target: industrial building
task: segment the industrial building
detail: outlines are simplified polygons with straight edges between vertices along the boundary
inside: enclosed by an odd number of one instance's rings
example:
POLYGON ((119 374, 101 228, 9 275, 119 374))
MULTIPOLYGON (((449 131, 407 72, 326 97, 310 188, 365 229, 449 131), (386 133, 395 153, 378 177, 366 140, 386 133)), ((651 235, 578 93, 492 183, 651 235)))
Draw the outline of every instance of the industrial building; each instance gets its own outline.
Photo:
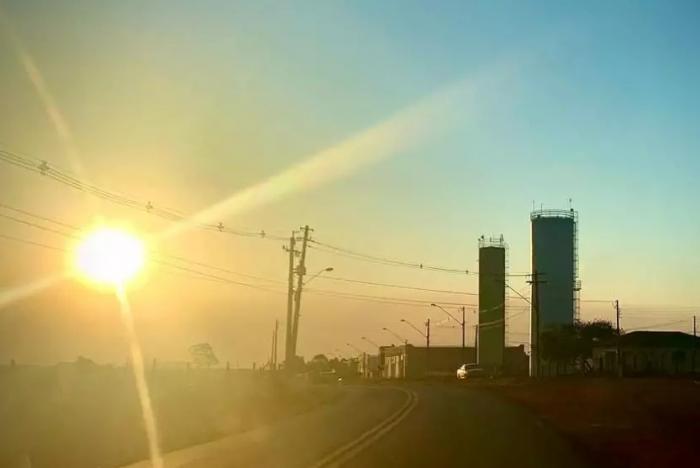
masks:
POLYGON ((539 210, 531 212, 531 240, 532 296, 533 307, 531 311, 531 375, 537 375, 539 359, 537 351, 539 332, 550 326, 572 324, 578 317, 578 293, 580 286, 578 275, 577 229, 578 219, 577 211, 571 210, 539 210))
POLYGON ((502 235, 498 238, 486 238, 482 236, 479 240, 479 277, 478 352, 477 361, 480 367, 491 370, 499 370, 503 365, 503 356, 505 345, 505 320, 506 298, 505 285, 506 271, 507 247, 502 235))

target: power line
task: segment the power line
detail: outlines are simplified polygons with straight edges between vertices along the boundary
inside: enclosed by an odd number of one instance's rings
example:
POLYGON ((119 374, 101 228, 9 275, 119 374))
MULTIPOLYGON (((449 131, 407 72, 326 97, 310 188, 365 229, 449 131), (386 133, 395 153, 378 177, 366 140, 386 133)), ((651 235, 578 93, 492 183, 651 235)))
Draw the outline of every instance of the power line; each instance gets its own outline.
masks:
POLYGON ((378 286, 402 289, 404 289, 449 294, 461 295, 478 296, 479 293, 453 290, 435 289, 418 287, 414 286, 368 281, 325 275, 327 276, 320 276, 319 279, 347 282, 350 283, 378 286))
POLYGON ((0 203, 0 208, 4 208, 8 210, 44 221, 52 223, 66 228, 72 230, 76 231, 80 231, 80 228, 74 225, 70 224, 64 222, 49 218, 21 209, 7 205, 3 203, 0 203))
POLYGON ((38 242, 32 241, 9 235, 0 233, 0 238, 38 247, 57 251, 62 252, 66 252, 67 250, 63 248, 50 245, 38 242))
POLYGON ((375 303, 390 305, 395 305, 420 308, 425 309, 427 305, 424 303, 406 302, 402 302, 398 300, 385 300, 374 298, 371 296, 365 297, 357 296, 353 296, 343 293, 336 293, 329 291, 307 290, 310 294, 314 294, 322 296, 336 297, 338 298, 356 301, 375 303))
MULTIPOLYGON (((161 260, 154 259, 155 263, 168 268, 185 272, 190 274, 189 276, 198 279, 212 280, 217 282, 237 285, 279 294, 286 294, 286 292, 259 285, 231 280, 231 279, 190 268, 177 265, 161 260)), ((335 291, 319 290, 315 290, 307 289, 307 292, 314 294, 321 295, 386 304, 393 304, 397 305, 425 307, 423 302, 415 302, 411 300, 402 301, 389 298, 386 300, 378 296, 363 296, 335 291)), ((65 252, 66 249, 27 240, 3 234, 0 234, 0 238, 6 239, 31 245, 58 251, 65 252)))
POLYGON ((25 220, 4 214, 0 213, 0 217, 22 224, 38 229, 65 237, 73 239, 77 239, 77 236, 72 235, 59 230, 37 224, 30 221, 25 220))
MULTIPOLYGON (((70 234, 32 222, 0 213, 0 216, 22 224, 76 240, 83 231, 74 224, 4 204, 0 204, 0 208, 7 209, 46 222, 60 226, 75 232, 77 234, 70 234)), ((272 283, 285 284, 282 280, 268 278, 235 271, 179 256, 158 252, 154 252, 157 256, 166 257, 172 260, 229 274, 272 283)), ((411 289, 431 292, 459 294, 478 296, 478 293, 459 291, 422 288, 412 286, 356 280, 351 278, 321 276, 321 278, 347 282, 405 289, 411 289)), ((355 294, 354 296, 359 297, 393 301, 412 302, 427 304, 435 301, 422 300, 355 294)), ((324 292, 348 295, 353 295, 343 291, 324 291, 324 292)), ((440 302, 445 305, 464 305, 455 302, 440 302)), ((476 304, 463 304, 472 306, 476 304)))
MULTIPOLYGON (((72 224, 61 221, 25 210, 15 208, 5 204, 0 204, 0 208, 4 208, 50 223, 65 227, 75 232, 75 234, 71 234, 26 220, 0 213, 0 217, 38 229, 72 239, 77 240, 83 232, 80 228, 72 224)), ((178 262, 188 263, 194 265, 229 274, 274 283, 285 283, 283 281, 235 271, 178 256, 155 251, 153 253, 158 256, 165 257, 178 262)))
MULTIPOLYGON (((307 292, 317 295, 333 297, 350 300, 391 305, 425 308, 427 304, 434 301, 421 300, 383 296, 364 295, 332 290, 321 290, 308 288, 307 292)), ((165 268, 187 273, 189 277, 221 283, 247 287, 277 294, 286 294, 286 292, 273 289, 265 285, 236 281, 228 278, 175 264, 159 259, 154 259, 154 262, 165 268)), ((283 284, 285 282, 246 274, 175 256, 169 256, 173 259, 197 265, 207 268, 221 271, 229 274, 242 275, 265 281, 283 284)), ((0 233, 0 238, 33 246, 66 253, 67 249, 0 233)), ((526 312, 527 308, 513 314, 508 314, 506 318, 481 324, 480 326, 485 328, 498 325, 506 320, 510 320, 526 312)), ((3 216, 34 227, 64 236, 71 236, 59 231, 49 229, 34 223, 30 223, 11 217, 3 216)), ((688 320, 680 320, 631 329, 627 331, 662 327, 682 323, 688 320)), ((445 305, 463 305, 455 302, 444 302, 445 305)), ((516 332, 508 332, 508 334, 520 334, 516 332)), ((474 306, 474 304, 463 304, 469 306, 474 306)), ((51 218, 45 218, 48 222, 51 218)))
MULTIPOLYGON (((179 262, 186 263, 230 274, 237 275, 272 283, 284 284, 284 281, 266 278, 259 276, 242 273, 178 256, 155 252, 154 262, 168 267, 195 274, 202 277, 275 292, 279 292, 263 286, 231 280, 227 278, 165 261, 157 257, 164 257, 179 262)), ((406 305, 417 305, 422 307, 434 301, 359 294, 332 290, 308 289, 308 293, 355 299, 369 300, 376 302, 406 305)), ((0 216, 25 225, 55 234, 73 239, 79 239, 78 235, 70 234, 35 223, 0 213, 0 216)), ((70 224, 24 210, 21 210, 25 215, 38 218, 48 222, 68 226, 80 233, 81 231, 70 224)), ((447 305, 464 305, 456 302, 440 302, 447 305)), ((475 304, 463 304, 472 306, 475 304)))
MULTIPOLYGON (((275 293, 282 293, 281 291, 275 290, 265 286, 231 280, 232 279, 219 276, 174 264, 154 258, 153 262, 162 266, 173 269, 192 274, 198 279, 203 279, 214 280, 218 282, 243 286, 275 293)), ((0 238, 33 246, 66 253, 67 249, 24 239, 6 234, 0 233, 0 238)))
POLYGON ((679 320, 663 323, 659 323, 646 326, 623 330, 627 333, 628 332, 646 330, 657 328, 667 327, 673 325, 681 323, 688 323, 689 318, 683 320, 679 320))
POLYGON ((221 272, 229 274, 272 283, 282 284, 286 284, 285 281, 263 277, 246 273, 243 273, 220 267, 174 255, 161 253, 158 255, 161 255, 177 261, 183 262, 221 272))
POLYGON ((154 260, 155 263, 171 268, 190 273, 206 278, 216 280, 222 282, 256 289, 279 294, 286 294, 282 291, 276 290, 265 286, 242 282, 233 280, 220 276, 200 271, 190 268, 172 264, 161 260, 154 260))
MULTIPOLYGON (((20 168, 42 175, 74 189, 87 193, 115 204, 133 209, 174 222, 187 220, 189 218, 182 211, 166 208, 148 201, 139 200, 135 197, 103 188, 83 180, 78 179, 67 172, 45 161, 32 158, 0 148, 0 160, 20 168)), ((317 244, 309 247, 330 253, 377 264, 400 266, 410 268, 456 274, 479 275, 476 271, 464 270, 433 265, 416 262, 409 262, 366 254, 310 239, 310 243, 317 244)), ((266 230, 254 231, 229 228, 221 222, 216 224, 196 223, 197 227, 204 230, 221 232, 237 236, 260 238, 279 241, 286 241, 286 237, 267 234, 266 230)), ((528 276, 528 274, 511 274, 507 276, 528 276)))
MULTIPOLYGON (((188 216, 177 210, 162 207, 149 201, 140 201, 133 197, 102 188, 77 178, 47 162, 29 158, 7 150, 0 149, 0 160, 26 170, 43 175, 65 185, 115 204, 138 210, 173 222, 187 220, 188 216)), ((250 231, 226 227, 222 221, 216 224, 197 223, 198 227, 205 230, 216 231, 237 236, 275 240, 286 240, 285 237, 271 235, 264 230, 256 231, 250 231)))
POLYGON ((437 303, 445 305, 464 306, 476 306, 476 304, 467 304, 456 302, 437 302, 433 300, 426 300, 406 298, 386 296, 381 296, 361 294, 350 293, 342 291, 307 288, 307 291, 318 293, 326 293, 342 295, 350 297, 367 298, 380 300, 397 301, 411 303, 428 305, 432 303, 437 303))
MULTIPOLYGON (((378 264, 439 272, 467 275, 478 275, 479 271, 471 271, 467 269, 458 269, 432 265, 419 262, 414 262, 389 258, 368 254, 318 241, 314 239, 309 240, 313 244, 311 247, 317 250, 361 261, 378 264)), ((509 274, 505 276, 530 276, 527 274, 509 274)))
MULTIPOLYGON (((75 234, 69 233, 10 215, 0 213, 0 217, 38 229, 72 239, 78 239, 83 231, 74 224, 70 223, 26 210, 0 203, 0 207, 41 221, 51 223, 74 232, 75 234)), ((155 256, 166 258, 176 262, 184 263, 228 274, 275 284, 285 284, 285 281, 240 272, 175 255, 154 251, 155 256)), ((323 276, 319 278, 351 283, 368 285, 447 294, 456 294, 474 296, 478 296, 478 293, 462 291, 425 288, 415 286, 359 280, 350 278, 329 276, 323 276)), ((410 304, 428 304, 436 301, 392 297, 349 293, 344 291, 326 290, 310 290, 312 293, 341 296, 349 298, 379 301, 386 303, 395 303, 403 305, 410 304)), ((507 299, 523 300, 528 301, 526 297, 506 283, 507 287, 514 291, 519 297, 508 295, 507 299)), ((438 302, 443 305, 470 306, 476 306, 476 304, 465 304, 457 302, 438 302)), ((524 310, 512 317, 525 312, 524 310)))

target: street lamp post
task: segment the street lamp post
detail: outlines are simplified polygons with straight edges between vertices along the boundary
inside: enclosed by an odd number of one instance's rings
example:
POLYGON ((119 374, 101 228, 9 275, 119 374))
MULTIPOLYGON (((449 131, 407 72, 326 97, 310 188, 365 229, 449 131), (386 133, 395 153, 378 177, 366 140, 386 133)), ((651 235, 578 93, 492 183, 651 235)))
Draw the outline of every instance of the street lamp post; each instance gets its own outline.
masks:
POLYGON ((351 348, 358 352, 358 373, 364 377, 368 377, 367 370, 367 357, 365 352, 361 349, 349 342, 347 342, 346 345, 351 348))
POLYGON ((425 368, 426 376, 430 368, 429 363, 430 339, 430 318, 427 319, 425 323, 426 329, 425 333, 418 328, 409 321, 402 318, 400 321, 407 324, 411 327, 421 335, 426 338, 425 368))
POLYGON ((345 356, 343 354, 342 350, 338 349, 340 348, 335 348, 335 352, 339 357, 342 360, 346 360, 345 356))
MULTIPOLYGON (((301 263, 298 268, 299 281, 296 290, 292 286, 292 274, 290 271, 290 281, 289 294, 293 296, 294 313, 292 317, 292 321, 288 326, 288 339, 290 342, 288 352, 287 360, 291 359, 295 359, 296 353, 301 305, 302 291, 303 287, 308 285, 314 279, 323 273, 334 271, 333 267, 324 268, 314 275, 307 281, 303 283, 303 276, 305 273, 304 261, 306 241, 305 239, 301 263)), ((293 252, 290 252, 290 268, 291 268, 293 257, 293 252)), ((289 302, 290 307, 293 303, 289 302)), ((290 362, 286 362, 287 366, 290 362)), ((306 229, 308 230, 308 225, 306 229)))
POLYGON ((429 327, 430 319, 427 319, 426 324, 427 330, 427 334, 422 331, 408 320, 402 318, 402 319, 399 320, 404 323, 405 323, 411 327, 426 339, 426 347, 429 348, 430 339, 429 332, 429 327))
POLYGON ((334 271, 334 268, 332 267, 328 267, 321 270, 315 274, 308 280, 304 283, 304 286, 308 286, 309 283, 314 279, 322 274, 326 272, 330 272, 334 271))
POLYGON ((362 336, 361 339, 365 341, 371 345, 376 347, 379 348, 380 348, 380 345, 379 345, 373 341, 368 338, 364 336, 362 336))
POLYGON ((408 344, 408 340, 404 338, 392 330, 387 327, 383 327, 382 329, 387 332, 389 333, 398 339, 406 345, 408 344))
POLYGON ((435 303, 429 304, 433 307, 439 308, 441 310, 457 323, 461 325, 462 337, 462 348, 465 348, 465 328, 466 324, 465 315, 465 307, 460 307, 462 314, 462 318, 461 322, 443 307, 435 303))

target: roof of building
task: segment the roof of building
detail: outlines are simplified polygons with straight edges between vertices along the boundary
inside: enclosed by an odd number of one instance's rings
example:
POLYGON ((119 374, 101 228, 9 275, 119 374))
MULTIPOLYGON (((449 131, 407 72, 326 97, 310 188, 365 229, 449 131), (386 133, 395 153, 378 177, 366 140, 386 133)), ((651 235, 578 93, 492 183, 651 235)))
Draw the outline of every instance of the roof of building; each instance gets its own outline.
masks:
MULTIPOLYGON (((691 348, 695 346, 700 347, 700 338, 686 333, 675 331, 636 331, 624 334, 619 337, 619 345, 625 347, 642 347, 655 348, 670 347, 691 348)), ((615 341, 605 343, 607 345, 616 345, 615 341)))

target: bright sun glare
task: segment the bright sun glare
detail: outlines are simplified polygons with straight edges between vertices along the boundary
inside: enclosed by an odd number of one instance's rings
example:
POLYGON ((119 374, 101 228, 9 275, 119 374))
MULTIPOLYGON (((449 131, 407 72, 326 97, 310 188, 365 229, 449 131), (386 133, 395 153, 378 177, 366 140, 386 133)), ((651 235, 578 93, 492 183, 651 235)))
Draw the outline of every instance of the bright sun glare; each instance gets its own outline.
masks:
POLYGON ((133 235, 125 231, 109 228, 101 228, 86 236, 78 246, 76 252, 76 265, 79 272, 87 278, 98 283, 114 285, 122 285, 136 275, 143 266, 145 258, 145 251, 143 242, 133 235))

